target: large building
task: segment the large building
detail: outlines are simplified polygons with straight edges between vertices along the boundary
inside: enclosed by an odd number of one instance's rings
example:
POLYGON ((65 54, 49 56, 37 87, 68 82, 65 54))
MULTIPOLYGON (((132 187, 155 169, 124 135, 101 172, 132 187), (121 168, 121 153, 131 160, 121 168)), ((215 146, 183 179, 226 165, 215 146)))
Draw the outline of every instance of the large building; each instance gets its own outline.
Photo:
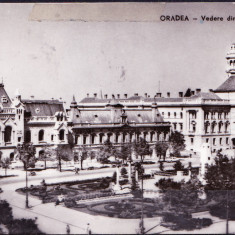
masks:
POLYGON ((199 152, 204 142, 209 144, 212 152, 219 150, 227 150, 235 147, 235 44, 233 44, 226 58, 228 65, 227 73, 229 77, 221 86, 214 90, 203 92, 199 88, 194 91, 188 89, 185 93, 179 92, 179 97, 172 97, 168 91, 165 97, 159 91, 153 98, 146 94, 142 97, 137 93, 129 97, 126 93, 122 98, 119 93, 109 98, 106 94, 104 97, 98 97, 96 93, 91 97, 88 95, 78 103, 73 99, 69 109, 65 110, 62 101, 56 100, 37 100, 33 98, 26 100, 22 99, 20 94, 17 92, 11 101, 5 90, 3 84, 0 84, 0 149, 4 156, 10 156, 13 160, 16 150, 17 143, 27 142, 31 142, 36 146, 38 156, 45 145, 55 146, 68 143, 68 136, 71 135, 77 148, 84 146, 97 151, 104 141, 109 139, 113 144, 119 146, 124 143, 129 143, 139 139, 141 137, 147 140, 152 146, 158 141, 167 141, 169 136, 170 131, 178 131, 184 134, 186 142, 186 149, 195 152, 199 152))

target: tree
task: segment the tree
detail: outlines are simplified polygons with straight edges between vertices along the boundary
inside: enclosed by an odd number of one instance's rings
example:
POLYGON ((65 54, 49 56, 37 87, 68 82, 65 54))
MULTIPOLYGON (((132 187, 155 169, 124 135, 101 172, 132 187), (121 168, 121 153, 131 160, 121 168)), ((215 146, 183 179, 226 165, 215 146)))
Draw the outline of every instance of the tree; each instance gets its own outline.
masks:
POLYGON ((155 147, 157 154, 157 155, 159 158, 160 161, 161 157, 162 155, 163 157, 163 161, 165 161, 166 154, 167 150, 169 147, 168 143, 159 141, 157 143, 156 141, 155 147))
POLYGON ((51 156, 55 155, 55 152, 53 148, 52 150, 52 147, 48 144, 46 144, 43 148, 43 152, 44 153, 40 154, 40 159, 44 161, 44 169, 46 169, 46 165, 47 161, 51 156))
POLYGON ((8 158, 3 158, 0 163, 3 169, 5 169, 5 177, 7 174, 7 170, 9 167, 11 163, 10 158, 6 157, 8 158))
POLYGON ((126 162, 128 162, 126 161, 131 159, 131 151, 132 147, 130 143, 125 143, 121 145, 121 148, 119 153, 118 156, 122 161, 122 163, 126 162))
POLYGON ((114 155, 115 149, 113 146, 112 142, 108 139, 108 141, 107 139, 101 147, 99 151, 99 160, 104 163, 106 161, 107 161, 110 156, 114 155))
POLYGON ((235 162, 235 158, 229 160, 227 157, 219 153, 215 160, 214 164, 207 166, 207 170, 205 176, 206 183, 205 190, 208 199, 215 204, 210 207, 211 214, 219 217, 223 219, 229 218, 231 220, 235 220, 235 162), (226 213, 229 212, 229 214, 226 213))
POLYGON ((55 150, 56 154, 56 159, 57 157, 60 172, 62 171, 61 162, 62 160, 67 161, 71 160, 73 156, 73 153, 70 145, 62 144, 60 144, 60 146, 59 144, 55 150))
POLYGON ((81 149, 80 147, 80 160, 81 170, 83 170, 83 162, 86 158, 87 159, 89 152, 86 146, 84 144, 81 149))
POLYGON ((173 167, 175 171, 183 171, 184 169, 184 167, 180 160, 177 160, 174 165, 173 167))
POLYGON ((185 142, 184 135, 177 131, 174 132, 173 131, 169 137, 169 143, 173 151, 173 155, 176 156, 180 156, 180 151, 181 151, 185 149, 185 142))
POLYGON ((35 156, 36 150, 32 143, 22 143, 24 144, 19 144, 17 147, 18 155, 19 153, 19 159, 23 162, 25 173, 26 171, 26 208, 28 208, 29 207, 28 202, 28 180, 27 171, 28 167, 35 166, 35 156))
POLYGON ((137 155, 141 157, 141 162, 143 162, 144 158, 146 155, 150 155, 151 154, 150 147, 146 140, 142 138, 141 137, 139 141, 135 141, 133 144, 134 151, 135 151, 137 155))

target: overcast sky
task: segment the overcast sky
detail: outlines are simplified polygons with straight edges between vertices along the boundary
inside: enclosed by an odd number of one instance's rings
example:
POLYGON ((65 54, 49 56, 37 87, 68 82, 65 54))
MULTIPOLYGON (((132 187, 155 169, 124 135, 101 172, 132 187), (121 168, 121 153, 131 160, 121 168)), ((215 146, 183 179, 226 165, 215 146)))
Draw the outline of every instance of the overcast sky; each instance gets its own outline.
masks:
POLYGON ((227 77, 225 72, 226 66, 225 56, 235 39, 235 21, 227 23, 226 18, 230 15, 235 17, 235 5, 231 3, 170 3, 165 5, 162 14, 167 15, 183 14, 189 16, 190 22, 91 22, 69 21, 30 21, 29 17, 34 4, 0 4, 0 77, 3 77, 5 86, 10 96, 14 96, 15 89, 19 88, 23 98, 28 98, 33 95, 37 98, 47 99, 62 97, 69 105, 73 94, 79 102, 88 93, 101 93, 106 94, 118 93, 122 95, 127 92, 129 96, 135 93, 143 94, 146 92, 152 96, 158 91, 158 82, 161 81, 161 89, 163 93, 170 91, 176 95, 179 91, 183 91, 187 88, 201 88, 206 91, 210 88, 216 89, 227 77), (200 18, 201 15, 226 17, 223 22, 209 22, 193 21, 192 17, 200 18))

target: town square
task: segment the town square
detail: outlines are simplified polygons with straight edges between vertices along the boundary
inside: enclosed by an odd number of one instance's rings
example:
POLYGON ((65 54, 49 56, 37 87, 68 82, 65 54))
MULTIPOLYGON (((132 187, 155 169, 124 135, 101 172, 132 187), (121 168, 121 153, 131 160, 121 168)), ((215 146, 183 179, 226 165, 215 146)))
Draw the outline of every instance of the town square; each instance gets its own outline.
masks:
POLYGON ((235 5, 231 3, 191 3, 183 4, 131 3, 127 4, 117 3, 89 3, 42 4, 38 3, 21 4, 0 3, 0 26, 2 30, 0 41, 0 132, 0 234, 214 234, 231 234, 235 233, 235 99, 235 37, 232 22, 207 20, 206 16, 217 15, 222 6, 221 18, 232 16, 235 5), (161 16, 183 15, 184 10, 188 12, 186 21, 176 22, 161 20, 161 16), (146 10, 150 14, 154 11, 160 12, 158 18, 141 18, 146 10), (132 8, 144 10, 135 15, 132 8), (209 6, 213 12, 201 12, 209 6), (93 13, 92 18, 87 18, 88 11, 93 13), (200 15, 205 15, 204 20, 200 20, 200 15), (107 13, 111 8, 113 15, 107 13))

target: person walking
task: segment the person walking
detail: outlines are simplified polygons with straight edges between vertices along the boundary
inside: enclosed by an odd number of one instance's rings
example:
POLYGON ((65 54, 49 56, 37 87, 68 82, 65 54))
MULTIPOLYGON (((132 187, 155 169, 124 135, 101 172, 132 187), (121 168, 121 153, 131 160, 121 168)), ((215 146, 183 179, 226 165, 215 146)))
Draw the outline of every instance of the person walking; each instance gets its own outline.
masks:
POLYGON ((90 224, 88 222, 86 231, 88 235, 93 234, 91 233, 90 224))
POLYGON ((66 233, 69 234, 70 234, 70 227, 67 223, 66 229, 66 233))

